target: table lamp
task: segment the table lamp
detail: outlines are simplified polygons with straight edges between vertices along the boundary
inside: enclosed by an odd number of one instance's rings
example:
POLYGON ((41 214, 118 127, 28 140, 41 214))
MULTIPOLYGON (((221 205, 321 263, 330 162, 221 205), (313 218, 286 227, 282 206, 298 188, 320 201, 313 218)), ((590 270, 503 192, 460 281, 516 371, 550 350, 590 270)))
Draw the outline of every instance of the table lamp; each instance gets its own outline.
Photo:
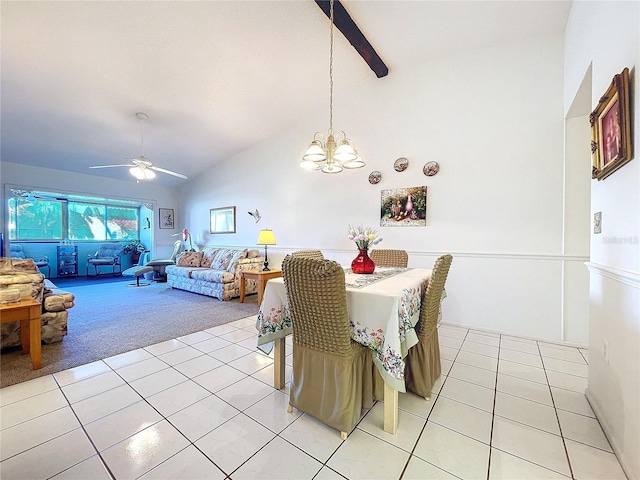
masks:
POLYGON ((269 271, 268 264, 267 249, 267 245, 276 245, 276 240, 273 231, 269 229, 264 229, 260 231, 259 236, 257 240, 257 245, 265 245, 265 258, 263 271, 269 271))

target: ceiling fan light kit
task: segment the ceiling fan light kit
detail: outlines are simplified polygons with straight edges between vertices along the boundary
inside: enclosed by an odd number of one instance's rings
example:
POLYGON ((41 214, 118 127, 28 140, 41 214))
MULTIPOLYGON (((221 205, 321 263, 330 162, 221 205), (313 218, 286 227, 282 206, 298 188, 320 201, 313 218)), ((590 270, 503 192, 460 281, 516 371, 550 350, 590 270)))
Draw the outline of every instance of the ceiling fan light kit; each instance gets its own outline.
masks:
POLYGON ((91 166, 92 169, 118 167, 128 167, 131 175, 135 177, 137 182, 151 180, 156 177, 156 172, 164 173, 184 179, 189 179, 185 175, 162 168, 153 166, 152 162, 144 156, 144 121, 149 119, 149 116, 145 113, 139 112, 135 114, 141 123, 141 156, 131 159, 131 164, 105 165, 95 166, 91 166))
POLYGON ((329 123, 328 135, 325 143, 317 137, 323 137, 319 132, 316 132, 310 145, 299 164, 301 168, 313 171, 319 170, 324 173, 333 174, 342 172, 345 169, 357 169, 365 166, 365 163, 358 154, 351 139, 348 139, 344 131, 340 132, 343 136, 339 146, 336 142, 333 131, 333 43, 334 17, 334 0, 330 0, 330 59, 329 76, 330 80, 329 123))

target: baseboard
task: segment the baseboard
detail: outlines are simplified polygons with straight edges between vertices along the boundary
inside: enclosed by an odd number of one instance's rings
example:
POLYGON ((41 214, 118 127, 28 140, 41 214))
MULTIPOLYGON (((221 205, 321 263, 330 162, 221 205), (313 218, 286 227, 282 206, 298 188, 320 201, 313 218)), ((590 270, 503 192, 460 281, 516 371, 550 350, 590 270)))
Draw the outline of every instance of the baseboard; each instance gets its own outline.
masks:
POLYGON ((631 466, 627 464, 626 459, 620 454, 621 450, 611 434, 611 429, 606 422, 602 421, 605 417, 604 413, 589 391, 588 387, 585 391, 585 396, 595 415, 610 445, 622 468, 625 474, 629 480, 638 480, 640 477, 634 477, 630 474, 631 470, 631 466))

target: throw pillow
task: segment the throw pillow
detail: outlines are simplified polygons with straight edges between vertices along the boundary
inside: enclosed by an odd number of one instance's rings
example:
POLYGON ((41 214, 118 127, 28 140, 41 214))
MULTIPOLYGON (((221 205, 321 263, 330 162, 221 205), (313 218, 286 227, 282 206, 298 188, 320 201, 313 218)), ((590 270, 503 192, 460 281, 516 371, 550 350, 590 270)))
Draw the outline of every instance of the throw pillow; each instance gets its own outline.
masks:
POLYGON ((206 247, 203 251, 203 255, 201 261, 201 266, 207 268, 211 268, 213 261, 220 250, 219 248, 206 247))
POLYGON ((246 258, 250 259, 259 257, 260 255, 260 251, 256 249, 252 249, 248 251, 247 256, 246 258))
POLYGON ((219 270, 226 270, 232 257, 235 250, 227 249, 220 249, 212 263, 211 268, 219 270))
POLYGON ((179 257, 177 265, 180 266, 199 267, 201 263, 203 252, 183 252, 179 257))
POLYGON ((212 268, 220 270, 228 270, 231 264, 235 269, 235 262, 240 258, 246 258, 247 250, 226 249, 222 249, 218 254, 214 260, 212 264, 212 268))
POLYGON ((233 255, 230 259, 227 269, 228 272, 234 272, 236 265, 237 261, 241 259, 246 258, 247 254, 247 250, 245 249, 246 250, 241 250, 235 251, 233 255))

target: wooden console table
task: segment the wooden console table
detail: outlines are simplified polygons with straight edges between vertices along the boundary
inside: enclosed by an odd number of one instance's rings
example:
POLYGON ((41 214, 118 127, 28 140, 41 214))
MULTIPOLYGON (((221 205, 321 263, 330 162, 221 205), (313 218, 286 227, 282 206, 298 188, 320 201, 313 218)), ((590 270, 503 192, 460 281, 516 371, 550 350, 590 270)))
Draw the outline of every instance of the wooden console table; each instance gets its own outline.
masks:
POLYGON ((246 280, 251 279, 256 280, 257 284, 258 301, 258 305, 261 305, 263 296, 267 281, 274 278, 282 277, 282 270, 270 270, 266 271, 258 270, 245 270, 241 272, 240 291, 240 302, 244 303, 246 287, 246 280))
POLYGON ((0 304, 0 319, 1 323, 6 323, 16 321, 20 321, 20 336, 22 348, 24 354, 30 353, 32 364, 34 370, 42 368, 41 355, 41 304, 29 296, 23 296, 19 302, 0 304))

